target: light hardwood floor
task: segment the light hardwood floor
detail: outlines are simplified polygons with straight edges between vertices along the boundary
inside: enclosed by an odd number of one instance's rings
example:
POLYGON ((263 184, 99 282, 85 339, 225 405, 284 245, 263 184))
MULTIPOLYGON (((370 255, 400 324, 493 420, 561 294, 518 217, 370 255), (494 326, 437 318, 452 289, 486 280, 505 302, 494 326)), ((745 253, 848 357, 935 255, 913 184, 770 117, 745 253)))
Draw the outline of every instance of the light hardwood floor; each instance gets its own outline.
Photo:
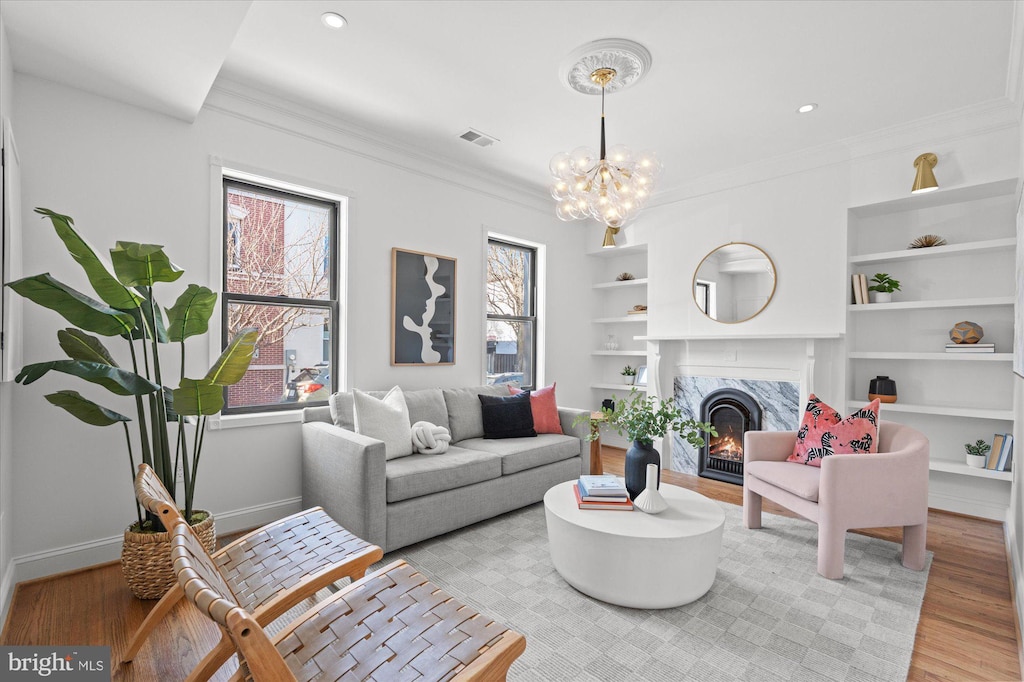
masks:
MULTIPOLYGON (((928 548, 934 556, 917 633, 909 680, 926 682, 981 680, 1009 682, 1022 680, 1002 529, 997 523, 933 511, 929 517, 928 548)), ((155 602, 135 600, 125 587, 117 563, 18 585, 0 643, 7 645, 111 645, 116 680, 170 682, 183 679, 199 659, 214 645, 219 632, 190 608, 180 604, 155 631, 132 665, 117 665, 128 639, 155 602)), ((742 504, 742 489, 738 486, 665 471, 664 480, 729 503, 742 504)), ((602 458, 607 472, 622 474, 624 451, 605 447, 602 458)), ((899 529, 879 529, 864 532, 870 535, 899 542, 899 529)), ((226 664, 215 679, 227 680, 235 666, 233 661, 226 664)), ((788 513, 766 501, 765 512, 788 513)))

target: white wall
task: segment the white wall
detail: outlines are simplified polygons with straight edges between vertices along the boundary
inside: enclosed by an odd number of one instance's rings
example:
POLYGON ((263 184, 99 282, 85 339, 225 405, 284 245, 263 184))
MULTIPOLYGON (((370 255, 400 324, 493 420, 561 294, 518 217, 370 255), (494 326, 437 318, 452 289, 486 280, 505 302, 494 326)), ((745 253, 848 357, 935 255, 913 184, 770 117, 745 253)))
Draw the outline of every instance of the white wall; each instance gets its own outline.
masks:
MULTIPOLYGON (((0 381, 0 623, 5 622, 13 585, 13 573, 11 560, 13 512, 11 463, 13 455, 12 383, 0 381)), ((7 119, 12 116, 14 78, 6 27, 0 17, 0 120, 7 119)), ((0 261, 3 256, 0 246, 0 261)))
MULTIPOLYGON (((211 228, 211 214, 217 213, 211 180, 211 157, 240 169, 267 174, 350 197, 348 339, 349 385, 366 388, 471 385, 483 383, 483 246, 487 229, 547 245, 548 280, 547 382, 557 381, 561 404, 588 405, 586 366, 575 351, 581 332, 589 334, 587 310, 576 302, 586 292, 583 229, 557 222, 547 201, 523 202, 515 189, 488 183, 343 133, 335 123, 276 101, 270 106, 231 92, 235 86, 215 91, 193 125, 38 79, 17 74, 14 116, 23 163, 25 222, 25 272, 51 271, 74 286, 88 285, 49 227, 29 210, 42 205, 73 216, 82 234, 96 246, 106 248, 119 238, 162 244, 187 275, 178 283, 195 282, 219 289, 211 280, 211 228), (393 246, 454 256, 458 260, 457 363, 452 367, 402 368, 389 365, 390 255, 393 246)), ((16 388, 14 448, 15 505, 19 511, 13 550, 18 559, 18 580, 114 558, 119 550, 118 536, 134 515, 123 438, 115 432, 84 426, 45 403, 43 393, 70 386, 83 391, 80 382, 49 376, 32 386, 16 388)), ((300 437, 297 423, 217 430, 207 434, 196 504, 216 512, 221 531, 261 522, 300 508, 300 437)), ((25 363, 60 357, 54 334, 64 321, 36 306, 26 306, 25 363)), ((204 348, 192 347, 189 366, 201 373, 209 362, 204 348)), ((94 396, 106 404, 113 400, 101 390, 94 396)))
MULTIPOLYGON (((1017 419, 1014 432, 1015 448, 1010 502, 1006 524, 1006 540, 1011 562, 1011 578, 1013 582, 1018 618, 1018 633, 1024 636, 1024 378, 1014 375, 1014 408, 1017 419)), ((1019 162, 1018 205, 1016 231, 1019 254, 1024 247, 1024 106, 1019 106, 1021 131, 1019 162)), ((1024 273, 1017 271, 1018 286, 1016 304, 1018 321, 1024 314, 1024 288, 1019 287, 1024 278, 1024 273)), ((1022 666, 1024 666, 1024 648, 1019 652, 1022 666)), ((1024 349, 1015 348, 1014 353, 1021 354, 1024 349)), ((1024 4, 1019 3, 1017 9, 1024 9, 1024 4)), ((1024 263, 1018 262, 1018 268, 1024 267, 1024 263)))

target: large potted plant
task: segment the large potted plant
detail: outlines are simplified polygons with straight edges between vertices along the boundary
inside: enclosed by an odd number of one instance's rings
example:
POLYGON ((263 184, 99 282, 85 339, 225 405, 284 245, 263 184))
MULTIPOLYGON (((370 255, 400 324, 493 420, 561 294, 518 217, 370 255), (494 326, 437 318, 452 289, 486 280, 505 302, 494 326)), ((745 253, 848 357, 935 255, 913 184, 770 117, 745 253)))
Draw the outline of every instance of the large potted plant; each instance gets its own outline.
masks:
MULTIPOLYGON (((654 439, 664 437, 669 430, 674 431, 697 449, 705 444, 702 434, 717 436, 717 432, 711 424, 683 418, 682 412, 672 401, 643 395, 634 387, 627 398, 620 400, 614 397, 614 408, 602 407, 607 423, 621 435, 633 441, 625 456, 625 484, 631 499, 635 500, 646 487, 646 470, 648 464, 653 463, 659 465, 658 480, 659 487, 661 456, 653 446, 654 439)), ((594 440, 599 436, 593 432, 587 439, 594 440)))
MULTIPOLYGON (((109 264, 74 230, 72 218, 38 207, 36 211, 49 219, 70 255, 80 264, 99 300, 82 293, 45 273, 7 284, 18 294, 63 316, 73 327, 57 331, 58 343, 68 358, 26 365, 15 378, 17 382, 28 385, 52 371, 71 375, 100 386, 133 404, 137 433, 134 438, 128 424, 133 418, 98 404, 72 390, 60 390, 44 398, 85 423, 101 427, 122 424, 133 481, 136 461, 133 439, 137 440, 140 460, 151 466, 171 494, 175 496, 178 474, 183 475, 183 513, 211 551, 216 542, 212 515, 192 507, 207 418, 223 409, 225 387, 238 382, 248 369, 258 335, 256 329, 245 329, 235 336, 202 379, 185 378, 186 338, 205 335, 218 296, 208 288, 190 283, 164 315, 154 295, 154 284, 177 281, 185 272, 172 263, 159 245, 119 241, 111 251, 109 264), (177 388, 165 385, 161 351, 173 344, 180 363, 177 388), (124 340, 131 369, 121 367, 97 335, 124 340), (186 421, 194 426, 190 443, 186 429, 186 421)), ((126 530, 121 563, 130 589, 140 598, 160 598, 175 580, 170 561, 169 535, 152 514, 145 518, 136 502, 137 520, 126 530)))

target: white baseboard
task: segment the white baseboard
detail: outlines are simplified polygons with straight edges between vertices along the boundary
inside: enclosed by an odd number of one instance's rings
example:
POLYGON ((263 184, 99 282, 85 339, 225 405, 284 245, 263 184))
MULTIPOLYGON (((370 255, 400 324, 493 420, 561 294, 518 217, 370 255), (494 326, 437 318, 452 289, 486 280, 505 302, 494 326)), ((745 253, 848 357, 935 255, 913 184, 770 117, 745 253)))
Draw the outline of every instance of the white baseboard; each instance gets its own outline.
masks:
POLYGON ((3 568, 0 574, 0 631, 5 625, 13 594, 15 583, 14 577, 15 569, 14 560, 7 563, 3 568))
POLYGON ((930 491, 928 504, 930 508, 958 513, 971 516, 1002 522, 1006 519, 1008 507, 1004 504, 992 504, 976 498, 969 498, 943 494, 930 491))
MULTIPOLYGON (((18 582, 83 568, 116 560, 119 558, 123 541, 123 534, 55 548, 14 558, 12 571, 5 573, 5 585, 8 573, 13 573, 13 581, 18 582)), ((219 534, 226 534, 257 527, 301 510, 301 497, 287 499, 232 511, 214 512, 216 529, 219 534)))

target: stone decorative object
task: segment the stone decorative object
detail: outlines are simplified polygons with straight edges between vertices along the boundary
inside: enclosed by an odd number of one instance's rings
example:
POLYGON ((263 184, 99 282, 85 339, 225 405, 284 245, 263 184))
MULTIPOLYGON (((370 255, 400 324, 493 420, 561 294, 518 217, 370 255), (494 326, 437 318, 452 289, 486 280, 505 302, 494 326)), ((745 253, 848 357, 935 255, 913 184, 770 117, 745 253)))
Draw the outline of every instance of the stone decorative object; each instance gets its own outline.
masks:
POLYGON ((947 244, 946 240, 940 236, 931 234, 921 236, 915 239, 908 245, 907 249, 927 248, 939 246, 943 246, 947 244))
POLYGON ((658 490, 659 466, 652 463, 647 465, 646 474, 646 486, 644 490, 634 501, 634 507, 647 514, 657 514, 667 509, 668 505, 664 498, 658 490))
POLYGON ((949 336, 952 341, 957 344, 977 344, 983 337, 983 330, 982 326, 974 322, 968 321, 962 321, 957 323, 950 329, 949 336))

